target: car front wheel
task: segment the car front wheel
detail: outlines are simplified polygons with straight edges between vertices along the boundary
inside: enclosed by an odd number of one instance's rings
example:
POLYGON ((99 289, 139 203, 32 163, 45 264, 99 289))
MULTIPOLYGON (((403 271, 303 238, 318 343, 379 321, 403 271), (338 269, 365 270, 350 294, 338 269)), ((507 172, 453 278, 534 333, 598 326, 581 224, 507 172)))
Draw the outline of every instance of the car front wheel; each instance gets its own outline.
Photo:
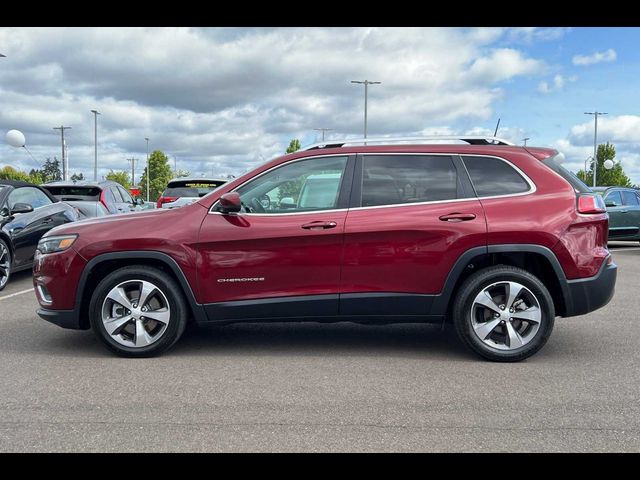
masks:
POLYGON ((9 280, 11 272, 11 253, 7 245, 4 241, 0 239, 0 291, 4 289, 9 280))
POLYGON ((552 332, 555 316, 554 304, 548 290, 538 278, 525 270, 510 266, 502 265, 481 270, 467 279, 461 286, 453 308, 453 320, 459 337, 467 346, 480 355, 490 360, 510 362, 522 360, 531 356, 543 347, 552 332))
POLYGON ((106 276, 99 284, 95 290, 90 303, 90 321, 93 331, 110 350, 121 356, 134 357, 147 357, 159 354, 172 346, 181 336, 186 326, 188 309, 182 293, 171 276, 155 268, 144 266, 132 266, 119 269, 106 276))

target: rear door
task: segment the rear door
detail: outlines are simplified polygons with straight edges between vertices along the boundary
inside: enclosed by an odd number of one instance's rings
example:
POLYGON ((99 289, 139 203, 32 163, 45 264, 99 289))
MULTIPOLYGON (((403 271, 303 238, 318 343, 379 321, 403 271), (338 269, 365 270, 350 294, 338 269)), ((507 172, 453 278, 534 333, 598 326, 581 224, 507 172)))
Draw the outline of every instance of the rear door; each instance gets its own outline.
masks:
POLYGON ((348 213, 345 226, 345 245, 341 284, 340 315, 429 315, 435 295, 441 292, 448 275, 458 258, 469 248, 486 246, 486 225, 482 206, 474 195, 459 158, 452 155, 406 154, 366 154, 358 157, 351 208, 348 213))

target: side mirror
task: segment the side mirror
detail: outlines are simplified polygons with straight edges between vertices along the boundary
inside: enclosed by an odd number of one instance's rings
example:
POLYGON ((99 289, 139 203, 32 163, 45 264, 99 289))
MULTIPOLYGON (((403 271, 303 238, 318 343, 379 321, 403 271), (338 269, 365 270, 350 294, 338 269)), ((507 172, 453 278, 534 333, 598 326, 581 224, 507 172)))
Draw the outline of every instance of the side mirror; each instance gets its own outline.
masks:
POLYGON ((615 207, 619 205, 615 202, 616 201, 611 200, 606 200, 605 202, 605 206, 608 207, 615 207))
POLYGON ((135 201, 135 204, 140 206, 144 205, 144 200, 140 197, 136 197, 135 201))
POLYGON ((230 192, 222 195, 219 200, 219 204, 217 210, 223 214, 236 213, 241 211, 241 200, 239 194, 236 192, 230 192))
POLYGON ((17 214, 28 213, 33 212, 34 209, 33 209, 32 205, 25 203, 16 203, 11 210, 11 214, 17 214))
POLYGON ((296 208, 297 205, 292 197, 285 197, 281 199, 280 198, 279 207, 279 208, 284 209, 291 209, 296 208))

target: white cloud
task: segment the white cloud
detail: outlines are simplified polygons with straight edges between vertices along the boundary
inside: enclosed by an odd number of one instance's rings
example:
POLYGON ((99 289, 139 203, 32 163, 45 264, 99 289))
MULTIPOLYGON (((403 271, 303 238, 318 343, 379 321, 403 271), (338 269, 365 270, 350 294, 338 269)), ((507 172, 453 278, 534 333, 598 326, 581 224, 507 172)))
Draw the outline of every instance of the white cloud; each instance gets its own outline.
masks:
MULTIPOLYGON (((544 72, 545 64, 515 48, 493 48, 505 31, 499 28, 462 29, 440 28, 213 28, 4 28, 0 30, 0 44, 5 55, 0 72, 0 132, 15 128, 23 130, 34 155, 40 160, 60 154, 59 139, 52 127, 62 124, 73 126, 68 135, 72 171, 92 173, 93 151, 93 120, 90 109, 99 109, 99 159, 102 175, 110 168, 126 169, 129 156, 144 157, 144 136, 151 137, 151 146, 178 157, 179 167, 195 173, 221 169, 220 173, 236 173, 284 151, 291 137, 312 142, 316 127, 330 127, 335 138, 362 134, 362 86, 350 85, 350 80, 376 80, 384 82, 369 89, 369 135, 406 134, 457 122, 479 122, 493 117, 493 104, 505 94, 499 83, 519 77, 544 72)), ((25 153, 1 145, 0 164, 17 162, 25 168, 38 167, 25 153)))
POLYGON ((554 91, 562 90, 567 83, 568 82, 572 83, 576 81, 578 77, 576 76, 565 77, 557 73, 553 78, 553 82, 551 86, 548 81, 543 81, 539 82, 537 89, 540 93, 546 94, 550 93, 554 91))
POLYGON ((571 28, 565 27, 553 27, 549 28, 529 27, 518 27, 509 29, 508 38, 512 41, 528 43, 531 43, 535 41, 550 41, 559 39, 572 30, 571 28))
POLYGON ((607 50, 602 52, 596 52, 590 55, 575 55, 572 60, 573 64, 579 66, 587 66, 598 63, 603 62, 612 62, 616 60, 617 56, 616 51, 612 49, 607 50))

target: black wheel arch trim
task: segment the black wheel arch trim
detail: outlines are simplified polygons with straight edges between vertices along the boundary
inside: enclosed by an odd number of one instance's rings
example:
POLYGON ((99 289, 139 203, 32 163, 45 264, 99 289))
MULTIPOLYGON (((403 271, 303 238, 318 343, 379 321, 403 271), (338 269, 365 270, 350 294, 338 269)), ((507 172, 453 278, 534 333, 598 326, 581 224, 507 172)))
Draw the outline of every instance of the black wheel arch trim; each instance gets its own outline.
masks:
POLYGON ((176 261, 169 255, 163 252, 142 250, 140 251, 125 251, 105 253, 96 256, 89 260, 82 272, 76 292, 75 306, 74 311, 79 315, 85 289, 88 278, 95 267, 102 263, 113 260, 132 259, 150 259, 159 261, 171 269, 178 280, 181 288, 192 311, 194 318, 197 322, 202 322, 207 321, 206 313, 202 304, 197 303, 193 291, 182 270, 176 261))

